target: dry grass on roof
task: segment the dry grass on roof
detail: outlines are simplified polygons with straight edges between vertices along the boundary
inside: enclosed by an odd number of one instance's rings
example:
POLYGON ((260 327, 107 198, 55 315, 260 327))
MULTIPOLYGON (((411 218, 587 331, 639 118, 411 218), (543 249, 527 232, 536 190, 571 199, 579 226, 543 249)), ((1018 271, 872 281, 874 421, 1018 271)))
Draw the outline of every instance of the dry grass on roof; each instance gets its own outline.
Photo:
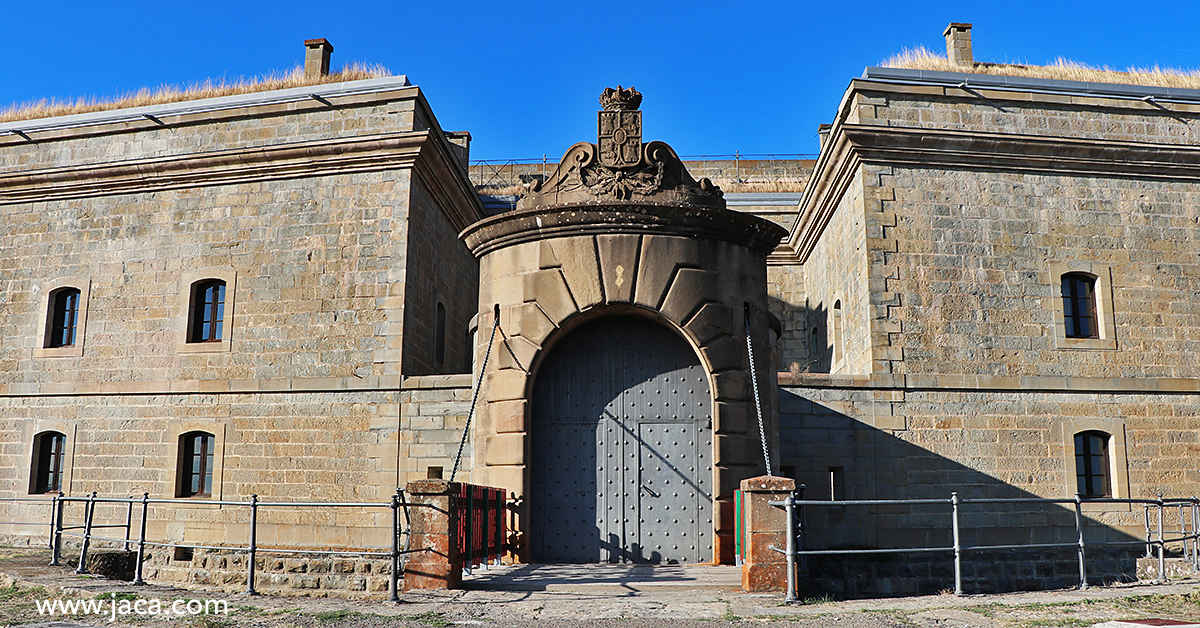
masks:
POLYGON ((168 85, 152 90, 147 88, 111 99, 83 98, 71 101, 42 100, 30 103, 16 104, 0 110, 0 122, 9 122, 170 103, 315 85, 391 76, 391 72, 382 66, 351 63, 335 74, 313 78, 305 77, 303 67, 298 67, 286 72, 227 82, 223 79, 211 79, 182 88, 168 85))
POLYGON ((1102 83, 1114 83, 1161 87, 1200 89, 1200 70, 1188 70, 1156 67, 1150 68, 1131 68, 1121 71, 1106 67, 1095 67, 1071 60, 1060 58, 1045 66, 1008 64, 975 63, 973 69, 951 63, 948 58, 922 47, 912 49, 907 49, 879 63, 883 67, 1010 76, 1102 83))

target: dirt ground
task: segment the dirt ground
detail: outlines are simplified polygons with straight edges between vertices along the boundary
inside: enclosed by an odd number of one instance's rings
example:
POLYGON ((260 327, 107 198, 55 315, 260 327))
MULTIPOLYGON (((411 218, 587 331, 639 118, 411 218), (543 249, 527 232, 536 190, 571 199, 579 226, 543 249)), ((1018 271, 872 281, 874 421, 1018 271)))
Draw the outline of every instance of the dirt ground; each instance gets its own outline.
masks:
POLYGON ((778 595, 750 595, 729 587, 699 587, 620 592, 472 590, 405 594, 402 603, 298 597, 230 595, 152 585, 141 586, 90 576, 79 576, 67 568, 47 566, 48 552, 38 549, 0 548, 0 624, 7 626, 37 626, 51 628, 132 624, 149 628, 318 628, 429 627, 460 625, 526 626, 541 628, 564 626, 715 628, 727 626, 787 626, 799 628, 981 628, 1084 627, 1111 621, 1159 618, 1200 623, 1200 580, 1182 580, 1163 585, 1138 584, 1063 591, 957 597, 950 595, 854 601, 807 600, 785 605, 778 595))

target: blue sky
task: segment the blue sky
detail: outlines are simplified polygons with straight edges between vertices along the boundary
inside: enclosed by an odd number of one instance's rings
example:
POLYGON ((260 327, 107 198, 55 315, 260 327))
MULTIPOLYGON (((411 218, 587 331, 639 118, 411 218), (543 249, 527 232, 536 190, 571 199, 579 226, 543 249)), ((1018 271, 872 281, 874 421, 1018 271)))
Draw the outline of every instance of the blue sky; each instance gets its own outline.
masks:
POLYGON ((2 0, 8 58, 0 62, 0 107, 46 98, 107 97, 164 84, 184 85, 209 78, 248 77, 285 70, 302 63, 304 38, 326 37, 334 46, 333 67, 352 61, 380 64, 420 85, 444 128, 473 133, 472 159, 558 158, 572 142, 594 139, 597 97, 605 86, 633 85, 643 93, 645 138, 666 140, 682 155, 815 153, 817 124, 830 121, 850 78, 904 48, 921 45, 944 52, 943 28, 950 22, 973 22, 974 55, 979 61, 1045 63, 1061 56, 1095 65, 1200 68, 1200 3, 1166 0, 1159 2, 1029 2, 754 2, 463 2, 430 0, 369 3, 296 1, 288 2, 127 2, 2 0))

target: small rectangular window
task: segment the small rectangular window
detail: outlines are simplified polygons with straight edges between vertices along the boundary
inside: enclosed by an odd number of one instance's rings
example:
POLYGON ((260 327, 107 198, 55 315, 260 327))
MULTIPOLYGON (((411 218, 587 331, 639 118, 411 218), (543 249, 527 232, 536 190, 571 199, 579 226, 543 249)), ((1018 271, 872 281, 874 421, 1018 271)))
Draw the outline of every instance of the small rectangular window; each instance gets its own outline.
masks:
POLYGON ((845 482, 844 467, 829 467, 829 475, 830 501, 838 501, 846 499, 845 492, 845 482))
POLYGON ((32 471, 31 494, 54 493, 62 490, 63 471, 65 459, 65 435, 58 432, 44 432, 35 437, 33 457, 34 467, 32 471))
POLYGON ((177 497, 207 497, 212 495, 215 436, 205 432, 191 432, 181 436, 180 469, 177 497))
POLYGON ((1098 338, 1098 329, 1096 322, 1095 291, 1095 279, 1081 273, 1069 273, 1062 276, 1062 286, 1063 312, 1066 338, 1098 338))
POLYGON ((223 336, 224 309, 225 303, 225 282, 219 280, 203 281, 195 285, 192 300, 192 309, 191 331, 189 342, 197 343, 202 342, 220 342, 223 336))
POLYGON ((80 297, 80 291, 73 288, 65 288, 55 292, 52 297, 51 310, 50 314, 51 322, 45 346, 49 348, 66 347, 73 346, 75 343, 78 321, 80 297))
POLYGON ((1074 435, 1076 471, 1077 479, 1077 491, 1080 496, 1093 498, 1110 496, 1110 486, 1108 480, 1108 435, 1102 432, 1090 431, 1074 435))

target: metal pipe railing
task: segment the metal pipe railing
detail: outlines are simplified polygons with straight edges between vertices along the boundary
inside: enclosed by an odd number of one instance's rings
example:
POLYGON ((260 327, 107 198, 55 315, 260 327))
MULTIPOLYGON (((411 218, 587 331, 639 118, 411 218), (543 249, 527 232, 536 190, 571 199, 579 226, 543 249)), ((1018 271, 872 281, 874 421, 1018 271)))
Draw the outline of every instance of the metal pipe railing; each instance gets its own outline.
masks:
POLYGON ((80 556, 76 571, 86 574, 86 560, 93 540, 122 546, 127 552, 132 543, 133 507, 136 502, 141 504, 135 571, 133 584, 145 584, 143 569, 147 547, 181 548, 239 552, 247 554, 247 594, 255 595, 258 554, 308 554, 338 556, 367 556, 393 559, 389 585, 393 601, 398 601, 399 579, 402 569, 401 557, 418 550, 409 549, 408 533, 410 524, 409 507, 430 507, 430 505, 405 501, 402 488, 387 502, 263 502, 254 494, 247 501, 152 498, 145 492, 139 499, 132 496, 126 498, 102 497, 93 492, 85 496, 69 497, 60 493, 50 500, 8 498, 1 501, 38 501, 51 503, 50 526, 51 565, 60 565, 63 535, 82 539, 80 556), (365 549, 325 550, 312 548, 260 547, 257 540, 258 514, 261 508, 389 508, 392 512, 390 551, 365 549), (247 546, 223 546, 150 541, 146 535, 151 505, 185 505, 189 507, 243 507, 249 509, 249 526, 247 546), (124 504, 124 523, 97 523, 96 507, 101 504, 124 504), (84 507, 84 523, 80 525, 64 525, 64 512, 69 503, 82 503, 84 507), (124 538, 97 535, 96 530, 124 528, 124 538), (403 508, 405 525, 401 525, 399 513, 403 508), (402 535, 405 539, 402 550, 400 542, 402 535))
POLYGON ((965 552, 1075 547, 1077 554, 1080 590, 1088 588, 1087 547, 1145 545, 1147 558, 1152 557, 1152 549, 1157 549, 1158 569, 1157 582, 1166 582, 1165 550, 1166 544, 1183 543, 1183 557, 1192 563, 1193 568, 1200 570, 1200 501, 1196 497, 1184 498, 1130 499, 1112 498, 1085 499, 1077 493, 1072 499, 1012 498, 962 498, 955 492, 947 499, 875 500, 796 500, 792 497, 768 504, 793 508, 797 506, 875 506, 950 505, 950 525, 953 544, 949 546, 819 550, 815 549, 796 549, 791 542, 798 536, 797 519, 791 511, 788 516, 789 562, 787 602, 795 598, 794 557, 904 553, 952 552, 954 563, 955 595, 964 595, 963 580, 963 557, 965 552), (1074 517, 1074 540, 1070 542, 975 545, 963 545, 961 534, 962 506, 983 504, 1022 504, 1071 505, 1074 517), (1145 539, 1133 541, 1085 541, 1083 503, 1144 505, 1145 539), (1179 537, 1168 536, 1164 520, 1165 512, 1178 508, 1179 537), (1150 520, 1150 508, 1156 509, 1157 521, 1152 527, 1150 520), (1189 530, 1187 513, 1191 511, 1191 525, 1189 530))

